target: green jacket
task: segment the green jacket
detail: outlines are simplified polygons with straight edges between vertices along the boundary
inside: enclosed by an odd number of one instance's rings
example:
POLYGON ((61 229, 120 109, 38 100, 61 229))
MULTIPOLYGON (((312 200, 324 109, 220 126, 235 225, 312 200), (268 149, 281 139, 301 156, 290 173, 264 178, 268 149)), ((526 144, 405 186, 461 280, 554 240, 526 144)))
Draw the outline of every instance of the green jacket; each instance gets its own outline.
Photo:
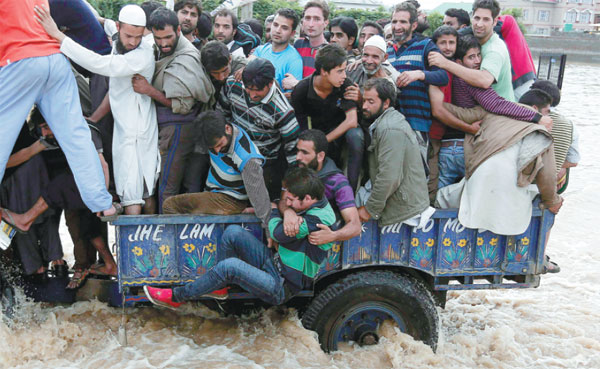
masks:
POLYGON ((372 184, 372 192, 366 204, 366 209, 373 218, 379 221, 380 225, 387 225, 402 222, 423 212, 429 205, 427 185, 423 163, 415 134, 403 115, 393 108, 388 108, 369 128, 371 135, 371 143, 368 148, 368 154, 369 172, 372 184))

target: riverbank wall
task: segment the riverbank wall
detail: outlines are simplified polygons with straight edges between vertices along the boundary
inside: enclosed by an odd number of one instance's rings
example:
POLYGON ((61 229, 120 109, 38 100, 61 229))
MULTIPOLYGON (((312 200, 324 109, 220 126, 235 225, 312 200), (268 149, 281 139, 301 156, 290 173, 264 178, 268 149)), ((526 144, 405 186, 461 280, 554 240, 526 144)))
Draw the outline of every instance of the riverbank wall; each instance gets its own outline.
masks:
POLYGON ((563 33, 556 32, 549 36, 526 35, 526 39, 534 58, 537 58, 542 53, 556 53, 567 54, 567 62, 575 62, 600 64, 600 34, 587 34, 575 32, 563 33))

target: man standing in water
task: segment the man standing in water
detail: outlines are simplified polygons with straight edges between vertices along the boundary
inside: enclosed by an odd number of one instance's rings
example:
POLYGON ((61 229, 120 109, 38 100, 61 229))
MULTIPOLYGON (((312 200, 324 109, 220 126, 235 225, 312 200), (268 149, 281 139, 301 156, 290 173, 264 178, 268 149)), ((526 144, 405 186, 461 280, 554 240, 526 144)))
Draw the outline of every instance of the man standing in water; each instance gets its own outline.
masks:
MULTIPOLYGON (((3 35, 0 39, 0 98, 0 122, 0 177, 3 176, 7 161, 22 126, 33 105, 37 104, 45 116, 65 154, 75 177, 76 184, 86 205, 91 210, 108 216, 115 214, 115 209, 111 204, 111 197, 106 189, 102 169, 95 149, 90 137, 90 131, 83 117, 76 83, 67 59, 60 54, 60 45, 46 35, 42 28, 34 19, 34 7, 44 6, 48 9, 48 0, 23 0, 18 2, 4 2, 0 8, 3 35)), ((10 215, 2 209, 2 220, 10 220, 10 215)))
POLYGON ((91 72, 110 77, 109 97, 111 109, 115 120, 113 143, 114 168, 116 189, 127 214, 132 215, 141 214, 143 204, 145 213, 154 213, 156 207, 152 198, 159 169, 158 134, 156 112, 153 101, 149 96, 136 93, 131 82, 143 78, 151 82, 154 70, 154 61, 152 44, 142 39, 146 24, 145 12, 138 5, 126 5, 121 9, 117 26, 118 38, 113 47, 113 52, 109 55, 102 56, 79 45, 59 30, 46 9, 36 7, 36 14, 47 33, 61 44, 60 51, 78 64, 91 72))

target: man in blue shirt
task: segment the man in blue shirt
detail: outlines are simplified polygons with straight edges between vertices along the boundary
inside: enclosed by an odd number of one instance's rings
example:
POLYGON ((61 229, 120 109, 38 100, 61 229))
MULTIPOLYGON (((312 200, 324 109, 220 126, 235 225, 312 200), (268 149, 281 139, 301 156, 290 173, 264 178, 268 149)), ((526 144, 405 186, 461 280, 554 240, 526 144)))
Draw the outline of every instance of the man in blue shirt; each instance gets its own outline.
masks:
POLYGON ((282 81, 289 73, 298 80, 302 80, 302 71, 303 67, 301 55, 289 43, 290 39, 294 37, 296 28, 299 22, 297 14, 292 9, 284 8, 278 10, 271 25, 271 43, 260 46, 251 54, 255 57, 264 58, 272 62, 275 67, 275 78, 284 93, 292 90, 283 90, 282 81))

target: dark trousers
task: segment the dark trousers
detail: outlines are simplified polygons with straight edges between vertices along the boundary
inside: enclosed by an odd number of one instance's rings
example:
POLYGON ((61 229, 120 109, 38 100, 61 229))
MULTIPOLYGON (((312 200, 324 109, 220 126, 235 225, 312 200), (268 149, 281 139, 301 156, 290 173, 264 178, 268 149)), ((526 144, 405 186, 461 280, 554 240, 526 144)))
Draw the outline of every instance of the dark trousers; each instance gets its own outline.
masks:
POLYGON ((365 143, 365 135, 363 130, 360 126, 349 130, 341 137, 330 143, 327 155, 332 158, 338 167, 342 168, 346 167, 347 178, 354 192, 356 191, 359 184, 360 173, 363 165, 363 160, 366 146, 365 143), (341 154, 343 147, 347 147, 348 155, 347 165, 344 165, 341 154))

